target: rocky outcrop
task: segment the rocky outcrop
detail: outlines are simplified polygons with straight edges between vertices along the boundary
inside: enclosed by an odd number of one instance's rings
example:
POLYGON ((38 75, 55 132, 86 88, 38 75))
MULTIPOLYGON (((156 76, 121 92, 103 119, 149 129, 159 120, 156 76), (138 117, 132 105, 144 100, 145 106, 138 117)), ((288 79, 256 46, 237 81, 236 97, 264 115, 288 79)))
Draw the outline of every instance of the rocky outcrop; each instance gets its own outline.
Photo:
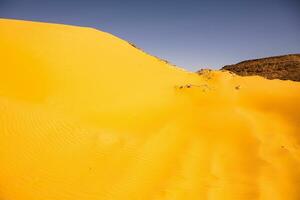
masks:
POLYGON ((291 55, 286 55, 257 59, 244 61, 236 64, 224 66, 221 70, 227 70, 235 73, 241 76, 250 76, 257 75, 262 76, 268 79, 278 79, 285 80, 300 81, 300 54, 289 54, 291 55))

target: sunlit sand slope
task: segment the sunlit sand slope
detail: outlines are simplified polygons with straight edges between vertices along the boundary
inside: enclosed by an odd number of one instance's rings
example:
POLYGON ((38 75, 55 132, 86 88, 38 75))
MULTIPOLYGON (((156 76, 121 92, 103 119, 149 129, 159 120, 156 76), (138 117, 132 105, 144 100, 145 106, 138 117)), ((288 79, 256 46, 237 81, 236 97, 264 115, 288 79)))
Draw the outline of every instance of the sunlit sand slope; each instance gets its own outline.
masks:
POLYGON ((204 71, 200 76, 172 66, 133 47, 125 41, 106 33, 89 28, 8 20, 0 20, 0 200, 163 200, 226 199, 231 200, 250 199, 283 200, 300 199, 300 83, 288 81, 268 80, 258 77, 242 78, 226 72, 214 71, 204 71))

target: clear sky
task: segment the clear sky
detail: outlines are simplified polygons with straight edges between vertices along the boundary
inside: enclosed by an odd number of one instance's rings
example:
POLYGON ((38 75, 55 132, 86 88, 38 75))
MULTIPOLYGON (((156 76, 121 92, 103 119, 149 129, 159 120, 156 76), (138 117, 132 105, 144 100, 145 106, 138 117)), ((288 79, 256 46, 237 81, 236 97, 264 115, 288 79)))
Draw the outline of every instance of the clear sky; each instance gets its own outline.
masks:
POLYGON ((193 71, 203 68, 219 68, 225 65, 235 63, 247 59, 293 53, 300 53, 300 0, 180 0, 106 0, 16 0, 0 0, 0 17, 68 24, 93 27, 105 31, 132 42, 150 54, 166 59, 177 65, 193 71))

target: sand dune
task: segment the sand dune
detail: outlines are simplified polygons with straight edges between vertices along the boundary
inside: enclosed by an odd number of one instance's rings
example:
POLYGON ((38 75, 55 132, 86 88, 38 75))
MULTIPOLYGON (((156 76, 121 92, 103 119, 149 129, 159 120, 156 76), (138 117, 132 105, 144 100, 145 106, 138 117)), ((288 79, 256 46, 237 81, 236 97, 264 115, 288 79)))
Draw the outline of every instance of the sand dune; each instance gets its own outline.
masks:
POLYGON ((269 80, 259 77, 239 77, 228 72, 214 71, 205 71, 200 74, 192 73, 170 65, 135 48, 126 42, 110 34, 89 28, 1 19, 0 25, 0 199, 7 200, 167 200, 220 199, 256 199, 277 200, 300 199, 300 83, 291 81, 269 80))

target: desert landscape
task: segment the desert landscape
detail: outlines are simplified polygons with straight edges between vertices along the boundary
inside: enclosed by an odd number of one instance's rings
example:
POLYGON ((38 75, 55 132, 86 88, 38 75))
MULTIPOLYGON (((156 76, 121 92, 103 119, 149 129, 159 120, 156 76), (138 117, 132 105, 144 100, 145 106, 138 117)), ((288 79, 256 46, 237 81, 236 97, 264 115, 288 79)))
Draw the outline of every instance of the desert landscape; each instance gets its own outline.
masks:
POLYGON ((188 71, 167 63, 136 48, 127 42, 108 33, 91 28, 17 20, 0 19, 0 26, 0 190, 0 200, 161 200, 236 199, 295 200, 300 199, 300 96, 299 69, 299 54, 244 62, 218 70, 202 70, 197 73, 188 71))

